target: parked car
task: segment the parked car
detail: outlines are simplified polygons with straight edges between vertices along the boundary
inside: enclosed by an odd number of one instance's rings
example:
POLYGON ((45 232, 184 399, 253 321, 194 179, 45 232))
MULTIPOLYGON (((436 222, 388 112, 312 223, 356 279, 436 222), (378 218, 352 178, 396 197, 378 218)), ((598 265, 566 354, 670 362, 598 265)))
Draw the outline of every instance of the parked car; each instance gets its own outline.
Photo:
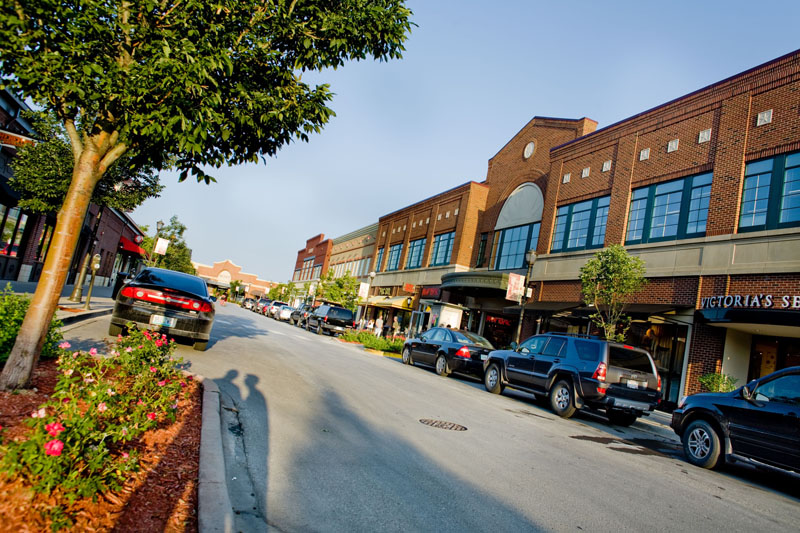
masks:
POLYGON ((129 321, 135 323, 139 328, 160 331, 169 335, 189 338, 194 341, 193 349, 201 351, 206 349, 215 316, 215 309, 205 281, 199 277, 175 271, 156 268, 146 268, 120 290, 116 298, 108 334, 115 336, 121 333, 129 321))
POLYGON ((251 310, 256 303, 255 299, 251 298, 245 298, 242 305, 245 309, 251 310))
POLYGON ((280 321, 289 321, 294 308, 288 305, 282 305, 276 314, 276 318, 280 321))
POLYGON ((257 301, 257 302, 255 306, 251 309, 255 312, 262 314, 264 313, 264 308, 270 304, 272 300, 262 298, 257 301))
POLYGON ((280 308, 285 305, 289 305, 287 303, 275 300, 273 301, 264 308, 264 313, 265 315, 273 318, 277 318, 277 313, 280 308))
POLYGON ((436 327, 422 333, 416 337, 408 339, 404 344, 402 352, 402 362, 411 365, 418 363, 434 366, 437 375, 446 376, 453 372, 466 373, 482 378, 484 370, 483 361, 486 355, 495 348, 489 341, 475 333, 463 330, 458 330, 436 327))
POLYGON ((697 466, 711 469, 726 461, 741 460, 758 466, 800 473, 800 365, 781 370, 752 381, 732 392, 724 393, 701 393, 682 398, 673 414, 671 427, 681 438, 684 450, 689 462, 697 466))
POLYGON ((647 351, 630 346, 603 340, 593 336, 547 333, 529 338, 513 350, 494 351, 486 355, 484 385, 488 392, 499 394, 507 386, 548 398, 552 409, 559 416, 569 419, 579 408, 604 409, 612 424, 630 426, 637 418, 654 410, 661 398, 661 380, 651 356, 647 351))
POLYGON ((305 327, 305 323, 308 316, 314 309, 311 305, 307 304, 302 304, 292 312, 290 319, 290 323, 297 326, 301 327, 305 327))
POLYGON ((345 308, 327 304, 323 304, 316 308, 306 319, 306 330, 314 331, 318 334, 326 333, 331 334, 339 334, 343 333, 348 329, 355 327, 353 312, 345 308))

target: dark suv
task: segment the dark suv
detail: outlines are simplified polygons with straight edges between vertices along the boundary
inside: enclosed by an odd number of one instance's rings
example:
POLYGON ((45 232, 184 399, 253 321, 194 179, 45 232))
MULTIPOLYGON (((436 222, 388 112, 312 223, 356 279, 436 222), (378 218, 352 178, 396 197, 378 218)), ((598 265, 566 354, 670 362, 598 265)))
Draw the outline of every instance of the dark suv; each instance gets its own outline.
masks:
POLYGON ((313 312, 313 307, 308 304, 302 304, 292 312, 289 320, 291 324, 301 327, 304 327, 306 319, 311 312, 313 312))
POLYGON ((730 393, 704 393, 692 395, 682 399, 673 415, 671 426, 681 438, 686 456, 692 464, 705 468, 713 468, 726 460, 747 462, 763 468, 773 468, 800 473, 800 365, 778 371, 753 381, 730 393))
POLYGON ((484 385, 489 392, 499 394, 507 386, 532 393, 537 396, 547 396, 554 413, 569 419, 579 408, 605 409, 610 422, 617 425, 629 426, 640 416, 647 415, 658 405, 661 395, 661 382, 654 363, 647 351, 630 346, 606 341, 592 336, 549 333, 530 337, 514 350, 493 351, 486 355, 484 385))
POLYGON ((337 334, 344 333, 348 328, 355 328, 353 312, 345 308, 324 304, 318 307, 313 313, 309 314, 306 320, 306 330, 311 330, 319 334, 326 332, 330 334, 337 334))

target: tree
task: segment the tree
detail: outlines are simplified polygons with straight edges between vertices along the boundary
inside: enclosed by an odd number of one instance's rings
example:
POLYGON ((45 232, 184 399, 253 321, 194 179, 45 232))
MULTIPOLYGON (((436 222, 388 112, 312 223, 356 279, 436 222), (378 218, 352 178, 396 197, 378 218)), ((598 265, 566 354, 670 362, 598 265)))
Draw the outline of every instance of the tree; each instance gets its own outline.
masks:
POLYGON ((0 73, 3 85, 56 116, 67 132, 74 162, 70 186, 59 213, 55 234, 37 289, 9 359, 0 378, 0 390, 28 385, 65 280, 92 194, 105 174, 123 155, 131 154, 131 165, 142 168, 179 170, 181 182, 190 174, 207 183, 213 180, 205 169, 265 159, 293 140, 307 141, 309 134, 320 131, 334 113, 327 105, 333 96, 327 85, 310 86, 302 81, 303 72, 341 66, 346 61, 373 57, 381 61, 400 57, 411 25, 409 11, 402 0, 308 0, 301 2, 264 2, 256 0, 153 0, 109 2, 105 0, 41 0, 25 3, 18 1, 0 3, 0 73))
MULTIPOLYGON (((11 162, 13 176, 8 180, 11 187, 20 194, 19 207, 38 213, 53 213, 59 211, 68 192, 72 176, 74 161, 69 139, 63 126, 54 115, 42 112, 27 112, 38 142, 24 145, 17 150, 17 155, 11 162)), ((132 165, 132 155, 126 154, 109 167, 93 192, 91 203, 122 210, 132 210, 149 198, 158 196, 163 189, 153 168, 132 165)))
POLYGON ((242 281, 238 280, 232 280, 229 285, 230 298, 238 298, 239 293, 244 293, 244 285, 242 281))
POLYGON ((348 309, 355 311, 358 300, 358 293, 360 282, 347 271, 342 277, 335 278, 332 268, 325 275, 321 276, 315 298, 337 303, 348 309))
POLYGON ((592 321, 604 331, 606 339, 621 342, 625 340, 625 336, 630 325, 630 317, 624 315, 624 308, 630 297, 641 290, 646 283, 644 260, 629 254, 622 245, 613 245, 596 253, 580 270, 581 287, 585 303, 594 306, 596 311, 591 316, 592 321))
MULTIPOLYGON (((148 265, 191 274, 196 274, 196 270, 191 262, 191 249, 188 248, 183 235, 188 228, 178 220, 177 216, 172 216, 168 224, 164 226, 153 237, 145 236, 142 245, 143 249, 151 253, 150 261, 147 261, 148 265), (164 256, 152 253, 157 237, 169 240, 169 244, 164 256)), ((142 226, 141 228, 146 234, 149 229, 149 226, 142 226)))

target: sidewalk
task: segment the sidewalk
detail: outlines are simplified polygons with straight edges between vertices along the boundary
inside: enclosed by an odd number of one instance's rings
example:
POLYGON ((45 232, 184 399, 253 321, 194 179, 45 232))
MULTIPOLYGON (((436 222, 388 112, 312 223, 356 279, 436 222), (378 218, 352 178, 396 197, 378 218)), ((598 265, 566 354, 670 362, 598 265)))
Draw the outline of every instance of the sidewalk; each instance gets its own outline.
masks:
MULTIPOLYGON (((113 287, 95 286, 92 291, 89 310, 84 309, 89 286, 87 282, 83 289, 83 296, 80 303, 74 302, 68 299, 75 285, 66 285, 62 293, 55 316, 65 325, 73 324, 85 320, 111 314, 113 310, 114 301, 111 297, 113 287)), ((11 281, 2 283, 3 288, 6 283, 10 283, 15 293, 32 295, 36 289, 38 283, 30 282, 15 282, 11 281)))

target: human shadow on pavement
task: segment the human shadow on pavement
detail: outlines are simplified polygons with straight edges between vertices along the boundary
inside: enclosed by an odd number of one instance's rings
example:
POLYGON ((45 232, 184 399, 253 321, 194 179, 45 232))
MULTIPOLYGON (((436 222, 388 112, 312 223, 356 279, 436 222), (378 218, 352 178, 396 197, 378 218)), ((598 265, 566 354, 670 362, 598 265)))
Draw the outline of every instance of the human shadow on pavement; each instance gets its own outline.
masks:
MULTIPOLYGON (((326 389, 313 399, 317 414, 308 424, 305 442, 298 442, 284 471, 271 475, 282 484, 271 483, 274 496, 273 507, 281 510, 275 525, 283 531, 312 530, 345 531, 472 531, 480 530, 513 531, 539 531, 543 527, 492 495, 473 482, 459 477, 446 468, 447 461, 460 459, 460 450, 428 450, 444 460, 437 464, 418 449, 418 444, 405 438, 400 432, 373 427, 355 412, 348 408, 336 392, 326 389), (484 521, 491 515, 491 526, 484 521)), ((284 428, 270 428, 270 432, 280 432, 284 428)), ((270 439, 280 440, 281 437, 270 435, 270 439)), ((430 431, 447 431, 432 427, 430 431)))

